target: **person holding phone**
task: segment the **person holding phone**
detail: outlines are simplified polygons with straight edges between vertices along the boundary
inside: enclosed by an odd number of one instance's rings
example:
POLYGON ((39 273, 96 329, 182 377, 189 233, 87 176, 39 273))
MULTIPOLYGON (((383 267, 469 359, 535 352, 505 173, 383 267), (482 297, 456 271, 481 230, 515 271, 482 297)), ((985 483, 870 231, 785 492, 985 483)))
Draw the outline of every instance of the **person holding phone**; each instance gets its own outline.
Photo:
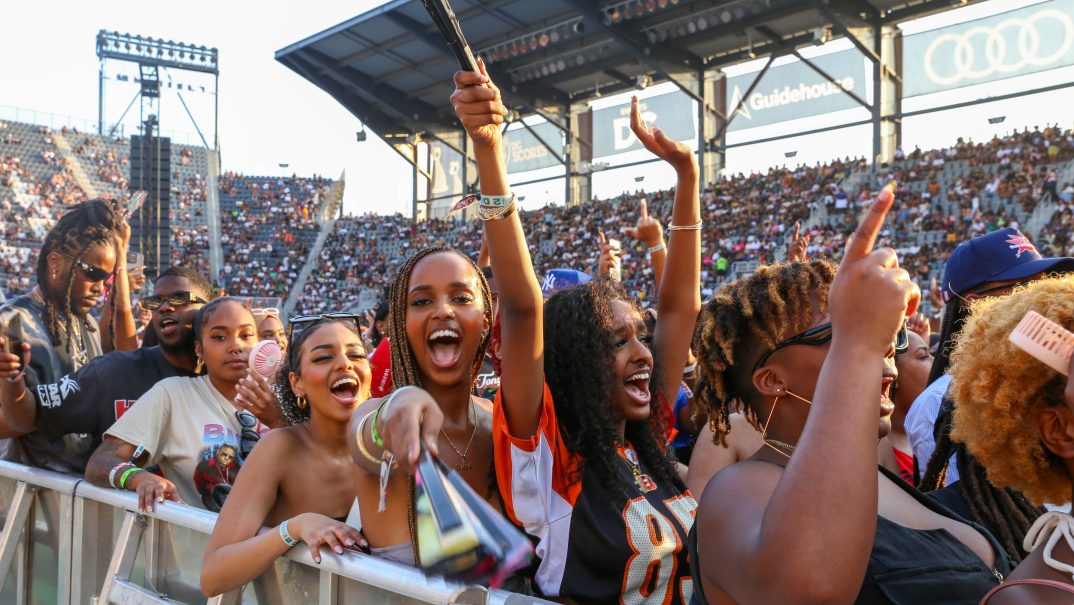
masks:
MULTIPOLYGON (((536 584, 543 595, 579 603, 637 602, 688 603, 692 594, 685 542, 696 505, 666 451, 666 424, 679 386, 700 301, 700 218, 697 163, 689 149, 643 123, 636 98, 632 107, 632 130, 648 150, 670 164, 678 175, 665 270, 660 288, 658 320, 652 335, 646 329, 640 310, 619 284, 605 275, 556 293, 543 303, 515 202, 507 184, 500 127, 507 109, 480 61, 479 72, 456 72, 452 103, 474 146, 482 195, 480 211, 498 284, 502 329, 502 374, 493 419, 497 479, 508 515, 538 541, 536 584)), ((614 258, 610 246, 601 251, 614 258)))
MULTIPOLYGON (((104 292, 106 280, 117 277, 126 282, 126 245, 129 240, 129 227, 113 205, 103 200, 88 200, 68 210, 47 234, 37 259, 36 271, 37 285, 30 293, 13 298, 0 307, 0 338, 21 343, 21 354, 1 353, 0 361, 0 409, 6 410, 17 405, 25 405, 29 397, 35 396, 41 406, 59 407, 72 385, 60 382, 62 377, 78 370, 102 353, 101 330, 90 313, 104 292)), ((93 438, 83 434, 67 434, 55 442, 37 431, 26 434, 9 430, 3 436, 12 438, 0 442, 0 459, 67 473, 81 474, 92 451, 93 438)), ((112 297, 123 294, 116 289, 112 297)))
POLYGON ((708 408, 718 441, 728 433, 730 415, 739 410, 761 434, 762 446, 749 460, 726 467, 709 482, 701 498, 690 543, 695 595, 699 604, 840 603, 871 604, 916 603, 921 605, 977 602, 1012 569, 1004 547, 984 528, 967 522, 878 465, 878 439, 888 432, 894 407, 889 398, 891 384, 898 376, 893 357, 907 346, 904 320, 917 306, 919 293, 891 249, 872 249, 894 197, 889 188, 881 192, 848 242, 840 267, 819 259, 763 265, 750 275, 727 283, 703 306, 695 338, 702 386, 696 397, 708 408))

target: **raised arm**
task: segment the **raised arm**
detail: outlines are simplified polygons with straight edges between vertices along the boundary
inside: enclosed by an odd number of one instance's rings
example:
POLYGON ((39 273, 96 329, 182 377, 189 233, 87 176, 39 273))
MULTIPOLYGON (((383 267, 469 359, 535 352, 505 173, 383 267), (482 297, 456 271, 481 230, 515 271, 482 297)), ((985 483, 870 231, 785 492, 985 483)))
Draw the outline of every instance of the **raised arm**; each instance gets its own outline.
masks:
POLYGON ((739 604, 773 603, 804 604, 853 602, 860 590, 874 540, 878 507, 877 428, 884 358, 902 319, 917 308, 919 293, 890 249, 873 250, 873 243, 892 201, 891 191, 883 191, 851 239, 830 290, 829 309, 834 332, 830 348, 819 375, 809 415, 794 452, 782 473, 773 465, 761 463, 731 467, 715 477, 704 494, 697 530, 707 536, 701 545, 702 574, 726 590, 739 604), (736 505, 720 506, 720 492, 733 485, 736 490, 736 505), (817 581, 817 561, 824 561, 824 581, 817 581))
POLYGON ((36 429, 36 401, 31 390, 26 387, 23 368, 29 367, 30 357, 30 344, 20 343, 21 355, 5 352, 7 342, 10 337, 0 335, 0 439, 25 434, 36 429))
POLYGON ((654 291, 659 292, 663 274, 667 252, 662 227, 657 219, 651 217, 648 212, 648 204, 646 198, 640 199, 639 218, 635 227, 626 229, 627 235, 639 240, 647 247, 651 266, 653 270, 654 291))
MULTIPOLYGON (((485 235, 497 284, 502 325, 501 353, 503 358, 500 391, 509 430, 517 438, 529 438, 538 428, 544 385, 543 350, 543 302, 517 209, 501 218, 484 221, 485 235)), ((489 78, 483 62, 479 61, 480 73, 459 71, 455 75, 456 89, 451 98, 456 113, 472 140, 479 174, 481 194, 485 198, 510 195, 504 160, 500 127, 507 112, 502 102, 499 91, 489 78)))
POLYGON ((641 117, 636 96, 632 101, 631 126, 635 135, 648 150, 670 164, 676 170, 677 182, 663 274, 658 288, 657 322, 653 337, 653 354, 660 364, 662 380, 658 393, 669 406, 673 403, 681 380, 700 307, 700 209, 698 168, 696 157, 685 145, 671 139, 657 127, 650 128, 641 117))
POLYGON ((102 349, 105 353, 112 350, 131 351, 138 347, 137 332, 130 301, 131 291, 127 265, 127 256, 131 234, 129 224, 124 220, 115 235, 116 267, 111 295, 106 298, 101 318, 102 349), (114 314, 115 322, 111 322, 114 314))

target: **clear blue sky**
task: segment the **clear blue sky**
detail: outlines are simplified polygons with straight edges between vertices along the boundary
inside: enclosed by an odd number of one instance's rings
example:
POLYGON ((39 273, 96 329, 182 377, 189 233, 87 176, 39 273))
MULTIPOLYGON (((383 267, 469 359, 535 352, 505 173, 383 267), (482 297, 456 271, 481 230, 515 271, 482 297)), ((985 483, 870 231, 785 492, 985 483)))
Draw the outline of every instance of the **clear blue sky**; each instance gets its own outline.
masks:
MULTIPOLYGON (((4 66, 0 79, 0 105, 96 120, 98 63, 94 51, 95 33, 102 28, 220 48, 220 133, 224 168, 257 174, 322 174, 335 178, 346 168, 348 184, 345 208, 350 212, 408 212, 412 180, 408 166, 374 135, 363 144, 354 142, 359 122, 330 97, 274 60, 274 51, 384 3, 380 0, 299 3, 271 0, 256 2, 189 0, 179 3, 73 1, 37 2, 18 0, 5 4, 5 30, 0 42, 4 66)), ((952 143, 960 135, 978 140, 1016 128, 1058 121, 1069 128, 1074 117, 1069 90, 908 120, 904 124, 904 147, 932 148, 952 143), (986 117, 1005 114, 1008 120, 1000 126, 988 125, 986 117)), ((854 130, 733 150, 727 164, 734 171, 762 168, 790 161, 810 164, 837 155, 867 156, 871 148, 869 126, 854 130), (794 161, 783 158, 790 149, 799 152, 794 161)), ((631 169, 629 176, 612 170, 594 177, 595 194, 607 197, 635 187, 634 175, 646 176, 645 189, 670 186, 674 177, 667 167, 652 165, 631 169)), ((1001 12, 1031 3, 1024 0, 994 0, 906 25, 909 32, 1001 12)), ((111 80, 108 86, 106 121, 115 121, 134 94, 135 85, 111 80)), ((161 112, 163 130, 190 133, 194 130, 180 105, 166 93, 161 112)), ((946 93, 906 104, 929 102, 940 104, 962 100, 967 93, 988 95, 1011 91, 1012 80, 978 90, 946 93)), ((543 199, 562 200, 563 182, 555 181, 526 188, 527 204, 543 199)), ((187 91, 186 98, 204 128, 211 130, 211 96, 187 91)), ((1028 88, 1070 79, 1074 70, 1070 68, 1018 79, 1017 86, 1028 88)), ((793 129, 808 129, 824 123, 824 118, 801 121, 793 129)), ((113 63, 115 72, 134 75, 134 68, 113 63)), ((173 80, 197 84, 197 79, 174 73, 173 80)), ((740 72, 761 67, 750 64, 737 68, 740 72)), ((10 117, 10 110, 2 108, 0 116, 10 117)), ((616 102, 601 98, 601 106, 616 102)), ((137 104, 131 117, 137 118, 137 104)))

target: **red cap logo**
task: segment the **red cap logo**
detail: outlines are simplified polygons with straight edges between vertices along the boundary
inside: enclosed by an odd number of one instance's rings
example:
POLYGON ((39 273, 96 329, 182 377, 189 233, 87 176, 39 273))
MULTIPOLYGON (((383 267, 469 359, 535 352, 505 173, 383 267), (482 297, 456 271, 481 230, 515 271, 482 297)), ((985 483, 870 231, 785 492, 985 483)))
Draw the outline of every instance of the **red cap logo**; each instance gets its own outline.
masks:
POLYGON ((1009 249, 1016 250, 1016 258, 1019 258, 1023 252, 1030 252, 1037 253, 1037 251, 1033 244, 1025 237, 1020 235, 1016 235, 1008 238, 1005 242, 1009 245, 1009 249))

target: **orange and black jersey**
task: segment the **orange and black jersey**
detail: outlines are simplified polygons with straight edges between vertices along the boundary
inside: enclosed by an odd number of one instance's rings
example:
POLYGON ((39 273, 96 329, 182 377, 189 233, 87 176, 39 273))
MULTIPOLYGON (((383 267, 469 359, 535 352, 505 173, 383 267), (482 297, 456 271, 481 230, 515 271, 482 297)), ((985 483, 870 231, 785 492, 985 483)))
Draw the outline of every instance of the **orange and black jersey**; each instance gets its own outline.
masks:
POLYGON ((540 562, 536 575, 536 585, 546 597, 568 597, 580 604, 607 603, 677 605, 689 603, 693 590, 685 539, 694 521, 697 504, 689 492, 648 479, 648 471, 629 447, 621 452, 623 493, 610 494, 595 476, 583 474, 576 482, 579 457, 569 452, 559 433, 552 396, 545 386, 539 430, 531 439, 519 439, 509 434, 499 391, 494 409, 494 437, 497 477, 508 515, 539 541, 536 548, 540 562), (643 480, 635 480, 634 463, 643 480))

